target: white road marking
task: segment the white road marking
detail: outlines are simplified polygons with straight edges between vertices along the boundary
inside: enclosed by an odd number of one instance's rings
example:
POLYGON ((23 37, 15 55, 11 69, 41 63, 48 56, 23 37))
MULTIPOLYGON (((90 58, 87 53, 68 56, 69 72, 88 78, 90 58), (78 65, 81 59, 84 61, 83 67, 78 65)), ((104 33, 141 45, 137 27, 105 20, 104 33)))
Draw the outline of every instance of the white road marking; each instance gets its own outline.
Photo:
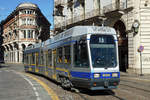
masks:
POLYGON ((34 86, 33 89, 35 92, 37 90, 34 86))
POLYGON ((34 86, 30 80, 24 77, 25 80, 28 81, 29 84, 33 87, 34 86))
POLYGON ((39 96, 39 92, 38 94, 36 87, 33 87, 38 83, 34 84, 36 82, 31 82, 28 77, 17 72, 14 72, 24 78, 32 87, 34 91, 35 95, 37 98, 37 100, 41 100, 39 96))
POLYGON ((38 98, 39 96, 38 92, 35 92, 35 94, 38 98))
POLYGON ((41 100, 38 96, 37 99, 37 100, 41 100))

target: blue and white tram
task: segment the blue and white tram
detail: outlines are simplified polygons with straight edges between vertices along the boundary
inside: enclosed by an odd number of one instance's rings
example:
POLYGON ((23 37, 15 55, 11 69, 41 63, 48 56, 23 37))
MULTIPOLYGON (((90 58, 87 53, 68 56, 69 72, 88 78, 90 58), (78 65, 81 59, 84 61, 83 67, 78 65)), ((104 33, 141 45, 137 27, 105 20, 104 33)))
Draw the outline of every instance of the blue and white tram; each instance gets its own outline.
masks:
POLYGON ((31 72, 42 74, 61 83, 62 86, 67 88, 76 87, 88 89, 93 90, 99 90, 112 89, 116 88, 120 81, 119 63, 118 58, 118 43, 116 33, 114 29, 109 27, 89 26, 76 26, 57 35, 51 39, 49 39, 46 41, 42 43, 36 44, 26 48, 24 52, 25 70, 31 72))

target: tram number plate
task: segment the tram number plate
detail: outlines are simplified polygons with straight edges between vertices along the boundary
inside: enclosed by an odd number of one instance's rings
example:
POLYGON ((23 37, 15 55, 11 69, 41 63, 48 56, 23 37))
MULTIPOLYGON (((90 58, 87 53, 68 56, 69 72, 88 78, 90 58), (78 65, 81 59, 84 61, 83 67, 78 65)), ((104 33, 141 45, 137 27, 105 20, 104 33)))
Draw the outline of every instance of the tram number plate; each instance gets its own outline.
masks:
POLYGON ((109 74, 103 74, 103 77, 109 77, 111 75, 109 74))

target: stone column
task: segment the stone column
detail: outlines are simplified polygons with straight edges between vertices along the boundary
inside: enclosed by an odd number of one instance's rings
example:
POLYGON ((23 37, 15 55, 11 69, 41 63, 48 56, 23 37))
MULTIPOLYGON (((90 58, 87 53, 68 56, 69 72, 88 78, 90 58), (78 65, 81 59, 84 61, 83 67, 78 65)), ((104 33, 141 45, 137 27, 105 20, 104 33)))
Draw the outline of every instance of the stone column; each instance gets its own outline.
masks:
POLYGON ((10 61, 12 64, 12 55, 13 51, 10 51, 10 61))
POLYGON ((21 50, 19 52, 19 59, 20 57, 19 63, 23 63, 22 62, 23 57, 22 56, 23 54, 21 50))
POLYGON ((17 57, 18 59, 17 54, 17 49, 15 49, 14 54, 14 62, 17 63, 17 57))
POLYGON ((17 63, 19 63, 19 50, 17 50, 17 63))
POLYGON ((8 51, 8 62, 10 62, 10 51, 8 51))
POLYGON ((15 51, 14 49, 13 56, 13 63, 15 63, 15 51))
POLYGON ((21 44, 17 44, 19 45, 19 51, 18 49, 19 53, 19 63, 22 63, 22 59, 23 51, 22 53, 23 48, 22 48, 21 44))
POLYGON ((36 39, 35 34, 35 29, 33 32, 33 38, 36 39))
POLYGON ((9 59, 9 64, 11 61, 11 51, 8 53, 10 54, 9 59))
POLYGON ((4 61, 7 62, 7 58, 8 54, 7 56, 7 51, 5 51, 4 54, 4 61))
POLYGON ((7 50, 6 46, 2 46, 5 48, 4 53, 4 62, 6 62, 6 54, 7 50))

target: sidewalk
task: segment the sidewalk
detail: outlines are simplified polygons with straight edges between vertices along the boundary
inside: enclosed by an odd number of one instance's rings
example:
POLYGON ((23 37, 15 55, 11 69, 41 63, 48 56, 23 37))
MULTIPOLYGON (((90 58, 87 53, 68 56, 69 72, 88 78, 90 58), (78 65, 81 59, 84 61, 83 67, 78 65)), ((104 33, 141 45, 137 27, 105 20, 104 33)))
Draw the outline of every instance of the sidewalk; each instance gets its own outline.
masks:
POLYGON ((3 68, 8 68, 20 71, 22 71, 20 72, 24 71, 24 64, 20 63, 6 63, 0 66, 3 66, 3 68))
POLYGON ((120 73, 120 77, 123 77, 134 78, 142 80, 149 80, 150 82, 150 74, 144 74, 142 75, 133 73, 121 72, 120 73))

